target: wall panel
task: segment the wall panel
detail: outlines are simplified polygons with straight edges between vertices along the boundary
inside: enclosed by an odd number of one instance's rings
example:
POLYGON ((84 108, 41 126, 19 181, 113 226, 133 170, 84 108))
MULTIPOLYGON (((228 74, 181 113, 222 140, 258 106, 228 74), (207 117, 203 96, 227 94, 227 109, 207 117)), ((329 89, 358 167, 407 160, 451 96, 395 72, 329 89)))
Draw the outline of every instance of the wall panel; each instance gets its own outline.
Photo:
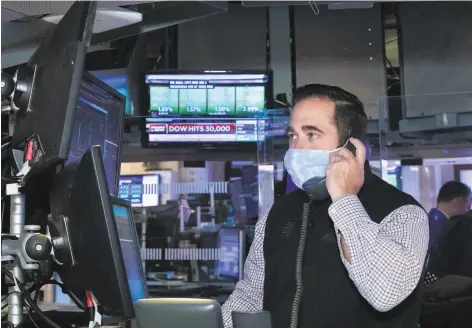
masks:
POLYGON ((406 115, 411 117, 446 112, 460 112, 472 109, 472 2, 429 2, 425 3, 399 3, 399 25, 401 33, 400 46, 403 65, 402 75, 403 79, 403 94, 412 95, 458 93, 454 95, 415 97, 406 97, 405 106, 406 115))
POLYGON ((206 18, 179 25, 178 42, 178 68, 183 69, 266 69, 267 21, 267 8, 247 8, 237 4, 229 3, 229 11, 206 18))
POLYGON ((380 5, 367 9, 328 10, 326 6, 319 6, 321 12, 316 16, 310 6, 299 5, 294 8, 296 63, 296 77, 298 86, 311 83, 317 83, 337 85, 358 96, 364 103, 367 115, 373 119, 378 119, 378 98, 386 96, 386 84, 384 58, 382 21, 380 5))

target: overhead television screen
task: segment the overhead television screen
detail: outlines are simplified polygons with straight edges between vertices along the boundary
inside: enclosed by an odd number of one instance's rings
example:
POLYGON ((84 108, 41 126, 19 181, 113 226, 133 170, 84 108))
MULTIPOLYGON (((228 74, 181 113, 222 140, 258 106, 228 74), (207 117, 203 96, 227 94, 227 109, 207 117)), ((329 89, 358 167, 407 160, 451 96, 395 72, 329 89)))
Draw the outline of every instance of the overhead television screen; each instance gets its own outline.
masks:
POLYGON ((145 82, 147 86, 149 101, 149 112, 152 117, 182 117, 211 116, 248 117, 264 113, 267 107, 267 102, 271 97, 270 75, 268 72, 250 73, 221 72, 207 71, 195 73, 154 73, 145 75, 145 82))

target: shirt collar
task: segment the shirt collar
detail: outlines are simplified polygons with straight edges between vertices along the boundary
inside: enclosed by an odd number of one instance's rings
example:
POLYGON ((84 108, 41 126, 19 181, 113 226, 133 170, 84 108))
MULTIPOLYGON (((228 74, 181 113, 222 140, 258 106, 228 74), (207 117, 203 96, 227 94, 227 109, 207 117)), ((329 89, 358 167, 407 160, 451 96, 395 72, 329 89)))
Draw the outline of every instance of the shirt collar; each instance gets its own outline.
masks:
POLYGON ((441 213, 448 219, 450 218, 445 212, 438 208, 435 208, 441 213))

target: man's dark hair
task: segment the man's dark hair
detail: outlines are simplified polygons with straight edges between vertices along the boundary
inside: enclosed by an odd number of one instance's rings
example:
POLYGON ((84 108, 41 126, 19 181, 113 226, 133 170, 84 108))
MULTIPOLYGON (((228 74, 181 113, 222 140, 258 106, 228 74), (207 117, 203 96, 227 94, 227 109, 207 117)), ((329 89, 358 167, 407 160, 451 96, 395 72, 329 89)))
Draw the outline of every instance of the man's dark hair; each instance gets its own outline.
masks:
POLYGON ((439 192, 437 200, 438 203, 443 202, 449 202, 456 198, 462 197, 462 198, 466 197, 470 197, 471 193, 471 189, 465 184, 457 181, 449 181, 442 186, 439 192))
POLYGON ((341 146, 351 137, 357 138, 362 141, 364 139, 367 132, 367 116, 364 110, 363 103, 354 95, 339 87, 319 84, 309 84, 304 86, 297 88, 293 97, 293 106, 295 106, 298 102, 311 97, 316 98, 326 99, 334 102, 335 106, 334 121, 338 131, 341 146))

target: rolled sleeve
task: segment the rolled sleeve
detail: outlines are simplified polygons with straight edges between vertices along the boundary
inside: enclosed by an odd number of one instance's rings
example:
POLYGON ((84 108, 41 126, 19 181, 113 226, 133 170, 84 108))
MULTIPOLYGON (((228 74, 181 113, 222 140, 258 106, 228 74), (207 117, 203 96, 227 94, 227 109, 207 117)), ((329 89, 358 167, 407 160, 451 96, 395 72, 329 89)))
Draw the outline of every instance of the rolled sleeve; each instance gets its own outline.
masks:
POLYGON ((350 277, 363 297, 376 309, 383 312, 391 310, 409 296, 416 287, 423 271, 429 239, 428 219, 427 214, 421 207, 414 205, 403 206, 393 211, 379 224, 372 221, 358 197, 354 195, 348 195, 339 199, 330 206, 328 212, 338 233, 338 243, 340 247, 341 257, 350 277), (341 236, 342 236, 350 254, 350 264, 345 260, 341 248, 341 236))

